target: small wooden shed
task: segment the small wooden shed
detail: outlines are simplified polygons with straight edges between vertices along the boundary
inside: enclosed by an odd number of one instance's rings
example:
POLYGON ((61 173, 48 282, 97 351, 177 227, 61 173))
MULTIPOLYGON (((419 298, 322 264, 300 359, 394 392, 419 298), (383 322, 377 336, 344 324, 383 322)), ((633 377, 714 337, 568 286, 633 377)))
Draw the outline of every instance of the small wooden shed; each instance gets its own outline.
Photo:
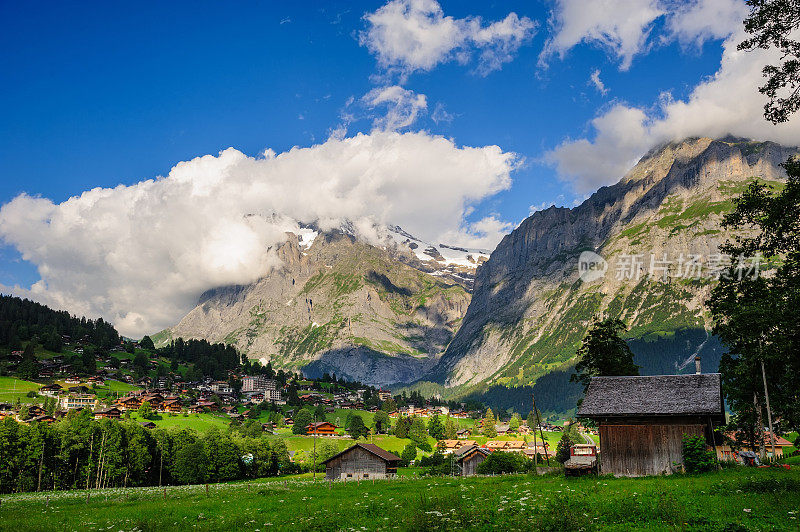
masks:
POLYGON ((674 464, 682 464, 682 439, 684 435, 702 435, 713 446, 713 428, 725 422, 720 374, 698 374, 685 375, 610 377, 593 377, 587 390, 585 399, 578 411, 578 417, 594 419, 599 425, 600 447, 600 473, 618 476, 634 476, 655 475, 673 472, 674 464))
POLYGON ((358 443, 353 446, 324 461, 326 468, 326 479, 335 480, 380 479, 394 477, 397 472, 397 467, 401 459, 395 455, 373 444, 365 443, 358 443))
POLYGON ((466 445, 459 449, 455 453, 456 463, 461 476, 474 476, 477 472, 477 466, 485 460, 488 455, 492 452, 490 449, 480 447, 474 445, 466 445))

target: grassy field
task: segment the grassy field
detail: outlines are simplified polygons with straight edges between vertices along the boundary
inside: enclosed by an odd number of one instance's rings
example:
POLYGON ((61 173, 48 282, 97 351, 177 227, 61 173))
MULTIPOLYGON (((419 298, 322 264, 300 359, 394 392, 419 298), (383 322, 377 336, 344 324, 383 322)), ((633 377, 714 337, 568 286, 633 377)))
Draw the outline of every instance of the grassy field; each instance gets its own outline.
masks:
POLYGON ((14 404, 18 398, 22 402, 37 402, 37 400, 29 398, 25 395, 30 391, 38 391, 41 385, 34 382, 19 379, 12 377, 6 377, 4 376, 0 378, 0 402, 2 402, 14 404))
POLYGON ((93 492, 89 501, 84 491, 5 495, 0 506, 0 530, 144 530, 263 530, 268 527, 289 530, 542 530, 546 531, 599 530, 697 530, 720 531, 761 530, 797 530, 800 513, 800 474, 799 470, 730 469, 700 476, 681 476, 623 479, 589 477, 568 479, 558 476, 515 475, 464 479, 402 477, 396 480, 345 484, 277 479, 211 486, 207 495, 205 486, 168 487, 165 492, 158 488, 114 489, 93 492))
POLYGON ((208 431, 210 428, 215 427, 221 430, 225 430, 228 428, 230 421, 227 417, 223 416, 205 413, 182 415, 172 415, 164 413, 154 415, 148 420, 141 418, 135 411, 131 413, 131 418, 137 422, 152 421, 158 426, 164 428, 189 428, 201 433, 208 431))

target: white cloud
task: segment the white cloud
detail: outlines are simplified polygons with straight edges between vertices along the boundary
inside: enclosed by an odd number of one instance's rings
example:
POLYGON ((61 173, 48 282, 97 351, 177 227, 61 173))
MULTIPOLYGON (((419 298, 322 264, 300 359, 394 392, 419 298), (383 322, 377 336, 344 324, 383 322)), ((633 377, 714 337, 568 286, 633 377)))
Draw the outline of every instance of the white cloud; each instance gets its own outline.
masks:
POLYGON ((652 144, 645 123, 648 117, 643 110, 617 104, 605 113, 595 118, 591 123, 596 133, 593 142, 586 139, 567 140, 545 156, 548 162, 555 165, 559 175, 565 180, 570 182, 576 192, 582 194, 596 189, 601 186, 616 182, 652 144))
POLYGON ((431 118, 437 125, 441 123, 449 123, 453 121, 455 117, 453 113, 448 112, 445 107, 441 102, 437 102, 431 115, 431 118))
POLYGON ((749 12, 747 5, 741 0, 700 0, 695 2, 681 3, 673 6, 674 10, 670 15, 667 21, 667 33, 662 39, 663 43, 677 40, 684 46, 702 46, 706 41, 726 38, 733 32, 742 27, 743 21, 747 16, 749 12))
POLYGON ((469 17, 458 19, 446 15, 436 0, 392 0, 374 12, 366 14, 367 29, 360 34, 360 43, 376 56, 380 65, 384 68, 400 72, 405 75, 415 71, 429 71, 439 64, 455 59, 462 63, 467 63, 474 49, 479 51, 478 73, 484 75, 501 67, 503 63, 510 61, 518 48, 534 35, 536 24, 528 18, 511 13, 502 20, 485 25, 480 17, 469 17))
POLYGON ((600 70, 595 68, 590 75, 589 82, 603 95, 605 95, 609 92, 600 78, 600 70))
POLYGON ((374 223, 396 223, 427 240, 460 243, 473 239, 491 247, 499 241, 502 222, 466 224, 463 220, 471 205, 510 186, 510 172, 517 166, 516 156, 495 146, 457 147, 451 140, 423 133, 374 132, 347 138, 331 138, 322 144, 277 154, 270 150, 254 159, 230 147, 216 156, 208 155, 175 165, 166 177, 110 188, 96 188, 57 204, 48 199, 22 194, 0 208, 0 238, 20 251, 24 259, 37 266, 41 280, 27 290, 16 286, 9 291, 81 314, 103 317, 115 323, 123 334, 138 336, 173 324, 193 305, 201 292, 212 287, 254 281, 279 262, 267 248, 285 239, 285 231, 297 230, 297 221, 317 222, 330 229, 349 219, 362 228, 374 223))
POLYGON ((452 229, 444 233, 438 241, 448 244, 466 248, 479 249, 490 251, 494 250, 502 237, 510 232, 514 229, 514 224, 502 220, 496 215, 490 215, 474 222, 466 222, 456 229, 452 229))
POLYGON ((419 115, 427 110, 427 102, 425 94, 418 94, 412 91, 396 85, 374 88, 362 97, 362 101, 369 109, 386 106, 386 114, 374 120, 373 124, 375 128, 393 131, 411 126, 415 122, 419 115))
MULTIPOLYGON (((765 64, 774 64, 778 59, 776 51, 755 50, 751 52, 737 51, 737 45, 746 37, 741 24, 741 3, 706 0, 691 9, 713 13, 717 20, 726 20, 729 25, 718 72, 697 84, 685 100, 673 100, 669 94, 662 94, 652 108, 637 107, 618 102, 591 121, 593 137, 565 141, 547 154, 546 158, 555 165, 560 176, 571 183, 578 193, 587 192, 619 180, 630 166, 650 148, 659 143, 694 136, 720 137, 729 134, 741 137, 773 141, 787 145, 797 145, 800 138, 800 121, 796 117, 787 123, 776 126, 763 119, 764 96, 757 91, 763 80, 761 70, 765 64), (713 11, 726 5, 730 11, 713 11)), ((697 24, 686 14, 694 11, 678 11, 667 29, 667 36, 688 43, 699 43, 718 37, 723 31, 715 25, 697 24)))
POLYGON ((548 39, 540 56, 540 65, 544 67, 552 56, 557 55, 561 58, 573 47, 583 42, 600 45, 615 55, 620 62, 620 70, 628 70, 634 57, 644 51, 654 22, 665 13, 658 0, 558 0, 550 21, 554 35, 548 39))

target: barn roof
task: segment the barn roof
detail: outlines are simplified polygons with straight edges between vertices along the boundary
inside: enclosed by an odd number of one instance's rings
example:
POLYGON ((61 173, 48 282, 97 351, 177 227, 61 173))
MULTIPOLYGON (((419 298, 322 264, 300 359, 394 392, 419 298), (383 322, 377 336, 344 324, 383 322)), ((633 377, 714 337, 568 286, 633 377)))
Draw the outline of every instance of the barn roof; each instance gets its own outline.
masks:
POLYGON ((325 464, 357 448, 361 448, 387 462, 397 462, 401 461, 401 458, 381 448, 374 444, 364 443, 358 443, 321 462, 325 464))
POLYGON ((701 415, 724 416, 724 412, 721 392, 720 373, 706 374, 609 377, 593 377, 577 415, 580 417, 672 416, 691 415, 701 415))

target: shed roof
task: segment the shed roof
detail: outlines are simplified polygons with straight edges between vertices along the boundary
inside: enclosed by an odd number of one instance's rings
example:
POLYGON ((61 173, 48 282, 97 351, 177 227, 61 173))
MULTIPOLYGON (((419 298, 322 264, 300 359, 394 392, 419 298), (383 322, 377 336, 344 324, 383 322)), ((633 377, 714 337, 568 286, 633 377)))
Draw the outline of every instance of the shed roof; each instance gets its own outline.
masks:
POLYGON ((724 412, 721 392, 720 373, 704 374, 648 376, 593 377, 578 413, 578 417, 674 416, 689 415, 701 415, 724 416, 724 412))
POLYGON ((381 448, 374 444, 366 443, 358 443, 321 462, 325 464, 359 447, 387 462, 397 462, 401 461, 401 458, 381 448))

